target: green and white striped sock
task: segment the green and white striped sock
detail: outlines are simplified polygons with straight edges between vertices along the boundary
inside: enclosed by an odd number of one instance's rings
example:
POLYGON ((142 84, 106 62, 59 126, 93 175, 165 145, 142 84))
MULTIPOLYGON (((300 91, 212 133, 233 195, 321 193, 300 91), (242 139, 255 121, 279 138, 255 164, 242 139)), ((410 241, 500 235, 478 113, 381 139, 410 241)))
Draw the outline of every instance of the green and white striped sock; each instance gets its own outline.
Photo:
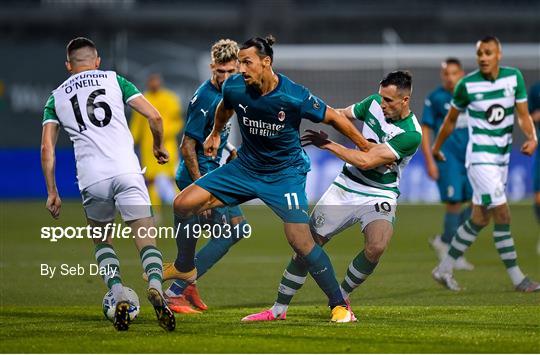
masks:
POLYGON ((439 265, 440 272, 452 272, 456 260, 462 256, 468 248, 473 244, 483 227, 475 224, 470 218, 462 224, 457 230, 450 244, 450 247, 448 252, 439 265))
POLYGON ((510 232, 510 224, 495 224, 493 235, 496 248, 505 266, 514 286, 518 285, 525 277, 517 264, 517 254, 515 248, 513 239, 510 232))
POLYGON ((454 258, 455 260, 462 256, 468 248, 473 244, 482 228, 474 223, 470 220, 466 220, 458 229, 454 237, 451 242, 451 246, 449 250, 448 254, 454 258))
POLYGON ((118 300, 119 299, 124 299, 122 282, 120 274, 119 260, 112 245, 107 243, 100 243, 95 245, 95 257, 100 271, 105 270, 102 277, 108 289, 113 290, 113 297, 118 300))
POLYGON ((352 260, 347 270, 346 275, 344 279, 341 284, 341 289, 342 293, 345 292, 347 297, 351 292, 366 280, 369 275, 373 272, 378 263, 373 263, 366 258, 364 249, 352 260))
POLYGON ((277 298, 272 308, 272 311, 275 317, 277 317, 286 312, 293 297, 296 293, 303 285, 305 283, 308 272, 307 266, 301 258, 297 257, 292 259, 284 272, 279 286, 277 298))
POLYGON ((163 267, 162 256, 161 252, 154 246, 149 245, 142 248, 140 252, 140 256, 143 268, 145 272, 148 277, 148 288, 154 288, 160 292, 162 292, 163 271, 163 267))

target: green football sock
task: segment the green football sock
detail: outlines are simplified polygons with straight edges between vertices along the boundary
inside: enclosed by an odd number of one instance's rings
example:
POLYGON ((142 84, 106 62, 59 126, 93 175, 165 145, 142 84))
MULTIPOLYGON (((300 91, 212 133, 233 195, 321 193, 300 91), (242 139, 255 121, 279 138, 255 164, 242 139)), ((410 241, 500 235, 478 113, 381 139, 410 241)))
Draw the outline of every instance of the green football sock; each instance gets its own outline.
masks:
POLYGON ((109 290, 116 284, 122 284, 120 273, 119 260, 112 245, 107 243, 100 243, 95 246, 95 257, 98 264, 99 270, 106 270, 102 275, 102 277, 109 290))
POLYGON ((378 263, 373 263, 366 258, 364 249, 352 260, 352 261, 348 267, 345 278, 341 284, 342 290, 349 294, 356 288, 366 280, 369 275, 373 272, 378 263))
POLYGON ((162 292, 163 270, 162 255, 160 251, 154 246, 149 245, 142 248, 140 252, 140 256, 143 268, 148 278, 148 284, 149 288, 154 288, 159 291, 162 292))
POLYGON ((517 264, 517 254, 515 249, 514 242, 510 232, 510 224, 495 224, 493 235, 495 245, 500 257, 503 262, 514 285, 518 285, 525 277, 517 264))

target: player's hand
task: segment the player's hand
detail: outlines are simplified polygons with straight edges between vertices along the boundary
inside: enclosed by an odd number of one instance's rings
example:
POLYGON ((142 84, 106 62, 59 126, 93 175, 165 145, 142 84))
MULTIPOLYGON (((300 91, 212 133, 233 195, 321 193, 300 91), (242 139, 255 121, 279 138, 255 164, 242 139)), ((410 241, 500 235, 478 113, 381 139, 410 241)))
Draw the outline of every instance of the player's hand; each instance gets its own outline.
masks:
POLYGON ((60 214, 61 204, 61 200, 58 194, 59 193, 50 193, 48 196, 46 204, 46 208, 51 214, 51 215, 54 219, 58 219, 60 214))
POLYGON ((322 130, 318 132, 308 129, 307 129, 305 134, 301 136, 301 143, 302 147, 309 145, 313 145, 319 148, 323 148, 327 145, 331 143, 332 143, 332 141, 328 139, 328 134, 323 131, 322 130))
POLYGON ((237 158, 238 154, 237 155, 237 151, 238 150, 234 149, 229 153, 229 155, 226 160, 226 163, 228 163, 233 160, 237 158))
POLYGON ((538 144, 537 140, 533 139, 528 139, 530 140, 525 141, 522 146, 521 148, 521 152, 526 155, 531 156, 533 155, 538 145, 538 144))
POLYGON ((219 147, 221 139, 219 133, 215 133, 212 131, 208 137, 206 139, 203 145, 205 155, 208 156, 216 157, 219 147))
POLYGON ((439 178, 439 171, 437 166, 433 161, 429 161, 425 164, 427 164, 426 169, 427 167, 427 173, 429 177, 433 180, 438 180, 439 178))
POLYGON ((153 153, 157 160, 157 163, 162 165, 163 164, 167 163, 169 160, 169 154, 167 150, 163 147, 154 147, 153 152, 153 153))
POLYGON ((445 155, 439 150, 432 148, 432 154, 434 158, 438 161, 446 161, 445 155))

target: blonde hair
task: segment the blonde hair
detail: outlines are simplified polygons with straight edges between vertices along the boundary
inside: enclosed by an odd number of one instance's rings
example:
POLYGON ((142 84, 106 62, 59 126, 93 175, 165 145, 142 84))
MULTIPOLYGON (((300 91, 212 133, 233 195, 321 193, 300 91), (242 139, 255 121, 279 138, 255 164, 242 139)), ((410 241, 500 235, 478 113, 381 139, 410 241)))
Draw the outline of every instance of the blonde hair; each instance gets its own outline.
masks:
POLYGON ((238 59, 238 55, 239 49, 237 42, 229 39, 221 39, 214 44, 211 49, 211 55, 212 63, 223 64, 238 59))

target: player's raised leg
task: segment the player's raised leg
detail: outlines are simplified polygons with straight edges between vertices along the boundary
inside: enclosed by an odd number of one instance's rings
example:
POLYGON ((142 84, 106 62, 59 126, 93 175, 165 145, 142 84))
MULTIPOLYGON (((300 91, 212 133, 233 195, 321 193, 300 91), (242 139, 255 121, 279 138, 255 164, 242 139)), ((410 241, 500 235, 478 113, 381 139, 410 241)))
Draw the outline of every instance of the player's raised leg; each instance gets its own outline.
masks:
POLYGON ((197 277, 197 271, 195 267, 195 252, 197 241, 197 237, 189 227, 195 224, 198 215, 207 210, 217 207, 223 206, 223 203, 208 191, 198 185, 192 184, 180 193, 175 199, 174 204, 175 222, 179 231, 176 240, 178 251, 177 257, 174 263, 169 265, 165 269, 164 280, 173 279, 180 279, 189 282, 195 281, 197 277))
POLYGON ((454 266, 456 262, 474 242, 482 229, 489 224, 490 218, 490 214, 487 208, 483 206, 473 204, 471 218, 463 223, 457 230, 451 242, 450 247, 447 253, 436 268, 432 272, 434 279, 450 290, 457 291, 461 289, 453 275, 454 266))

